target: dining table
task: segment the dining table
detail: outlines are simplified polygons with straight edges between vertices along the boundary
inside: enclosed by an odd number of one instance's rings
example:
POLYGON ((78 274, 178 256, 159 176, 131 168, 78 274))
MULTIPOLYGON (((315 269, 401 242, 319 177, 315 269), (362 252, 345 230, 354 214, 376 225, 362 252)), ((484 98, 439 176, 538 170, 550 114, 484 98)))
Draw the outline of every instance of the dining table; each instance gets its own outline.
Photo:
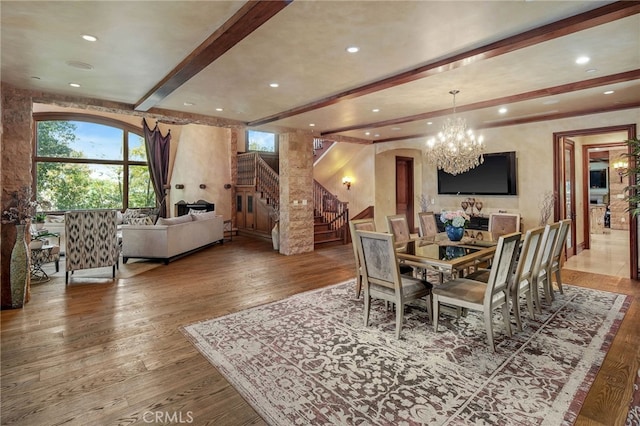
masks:
POLYGON ((408 241, 405 248, 397 253, 399 263, 421 269, 425 272, 432 271, 439 273, 439 281, 442 282, 443 276, 462 277, 471 268, 490 262, 496 252, 497 241, 478 240, 466 237, 459 241, 451 241, 439 233, 435 238, 416 238, 408 241))

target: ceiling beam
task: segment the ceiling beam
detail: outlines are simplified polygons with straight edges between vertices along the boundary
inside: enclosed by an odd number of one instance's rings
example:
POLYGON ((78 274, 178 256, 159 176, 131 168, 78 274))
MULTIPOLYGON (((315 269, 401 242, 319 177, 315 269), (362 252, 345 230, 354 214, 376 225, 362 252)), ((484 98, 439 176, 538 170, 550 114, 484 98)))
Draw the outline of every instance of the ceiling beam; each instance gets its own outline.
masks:
MULTIPOLYGON (((640 108, 640 101, 618 104, 607 107, 599 107, 589 108, 558 113, 554 113, 510 120, 505 120, 498 123, 482 125, 477 127, 476 130, 517 125, 536 122, 554 120, 579 116, 598 114, 636 108, 640 108)), ((376 143, 402 141, 414 139, 425 138, 432 136, 432 133, 417 134, 399 137, 387 138, 373 141, 374 145, 376 143)))
POLYGON ((279 0, 275 1, 249 1, 219 28, 212 34, 135 104, 135 111, 147 111, 212 63, 217 59, 290 4, 292 0, 279 0))
POLYGON ((475 63, 480 60, 485 60, 551 40, 600 25, 640 13, 640 1, 618 1, 589 11, 523 32, 496 42, 420 66, 416 68, 361 86, 266 117, 248 122, 248 126, 259 126, 318 109, 383 90, 475 63))
MULTIPOLYGON (((479 102, 456 106, 456 112, 466 112, 508 104, 567 93, 591 88, 640 79, 640 69, 630 71, 556 86, 479 102)), ((333 134, 356 130, 385 127, 434 118, 451 114, 453 108, 449 108, 440 110, 387 120, 377 122, 361 124, 335 129, 328 130, 320 134, 324 137, 333 134)))

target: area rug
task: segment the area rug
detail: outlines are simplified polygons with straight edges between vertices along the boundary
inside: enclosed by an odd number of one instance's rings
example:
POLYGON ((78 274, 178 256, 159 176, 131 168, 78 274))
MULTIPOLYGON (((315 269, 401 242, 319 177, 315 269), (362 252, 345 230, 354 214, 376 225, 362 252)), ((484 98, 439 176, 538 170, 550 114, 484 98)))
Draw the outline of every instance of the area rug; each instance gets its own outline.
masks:
POLYGON ((525 315, 522 332, 516 332, 512 338, 506 337, 498 312, 494 320, 496 353, 488 350, 482 316, 471 312, 465 317, 441 316, 438 334, 434 332, 425 311, 419 307, 408 307, 400 341, 394 338, 395 315, 381 303, 373 302, 369 326, 363 326, 363 300, 354 298, 353 280, 222 317, 183 327, 183 332, 199 350, 229 381, 270 425, 459 425, 480 424, 503 425, 551 425, 572 424, 631 301, 631 297, 566 285, 551 306, 533 321, 525 315))

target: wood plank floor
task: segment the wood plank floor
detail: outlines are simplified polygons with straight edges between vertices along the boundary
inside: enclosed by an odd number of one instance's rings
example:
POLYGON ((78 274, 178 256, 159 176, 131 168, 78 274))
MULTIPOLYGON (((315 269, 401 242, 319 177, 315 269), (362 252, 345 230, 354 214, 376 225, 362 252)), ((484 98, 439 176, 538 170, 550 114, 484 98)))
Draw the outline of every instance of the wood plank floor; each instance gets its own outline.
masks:
MULTIPOLYGON (((71 284, 65 288, 63 272, 55 274, 50 282, 32 286, 32 299, 23 309, 1 311, 1 423, 21 425, 97 425, 158 424, 235 425, 265 423, 225 379, 199 353, 178 330, 181 326, 281 299, 296 293, 340 282, 355 276, 351 245, 327 247, 304 255, 283 256, 272 251, 270 243, 236 236, 233 241, 207 249, 174 262, 167 266, 145 262, 123 265, 115 282, 110 279, 110 268, 75 274, 71 284)), ((631 395, 631 384, 640 364, 640 309, 637 299, 640 294, 640 283, 628 279, 564 270, 565 282, 631 295, 635 298, 582 410, 577 424, 623 425, 631 395)))

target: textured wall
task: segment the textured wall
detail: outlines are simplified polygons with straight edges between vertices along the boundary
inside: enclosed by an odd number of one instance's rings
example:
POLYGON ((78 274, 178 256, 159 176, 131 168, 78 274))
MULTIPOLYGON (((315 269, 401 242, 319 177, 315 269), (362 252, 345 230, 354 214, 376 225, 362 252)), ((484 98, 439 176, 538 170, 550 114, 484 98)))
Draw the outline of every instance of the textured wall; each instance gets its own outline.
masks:
MULTIPOLYGON (((2 189, 2 210, 4 211, 10 197, 10 193, 24 186, 30 186, 32 181, 31 167, 32 149, 31 139, 32 129, 31 97, 25 92, 6 85, 2 85, 1 95, 2 135, 0 166, 0 185, 2 189)), ((3 307, 10 306, 10 298, 9 271, 11 251, 16 239, 16 227, 8 224, 2 224, 0 228, 1 232, 0 246, 1 250, 0 261, 0 302, 3 307)))
POLYGON ((280 253, 289 255, 313 251, 314 247, 313 186, 313 135, 301 132, 292 132, 279 135, 280 173, 280 253), (302 205, 304 200, 308 201, 306 205, 302 205))
POLYGON ((629 205, 624 199, 625 196, 624 189, 629 183, 627 176, 621 180, 613 166, 614 162, 623 159, 629 161, 622 156, 628 151, 625 149, 609 149, 609 162, 610 166, 609 181, 610 207, 610 223, 611 229, 625 230, 629 230, 628 214, 627 210, 629 205))

